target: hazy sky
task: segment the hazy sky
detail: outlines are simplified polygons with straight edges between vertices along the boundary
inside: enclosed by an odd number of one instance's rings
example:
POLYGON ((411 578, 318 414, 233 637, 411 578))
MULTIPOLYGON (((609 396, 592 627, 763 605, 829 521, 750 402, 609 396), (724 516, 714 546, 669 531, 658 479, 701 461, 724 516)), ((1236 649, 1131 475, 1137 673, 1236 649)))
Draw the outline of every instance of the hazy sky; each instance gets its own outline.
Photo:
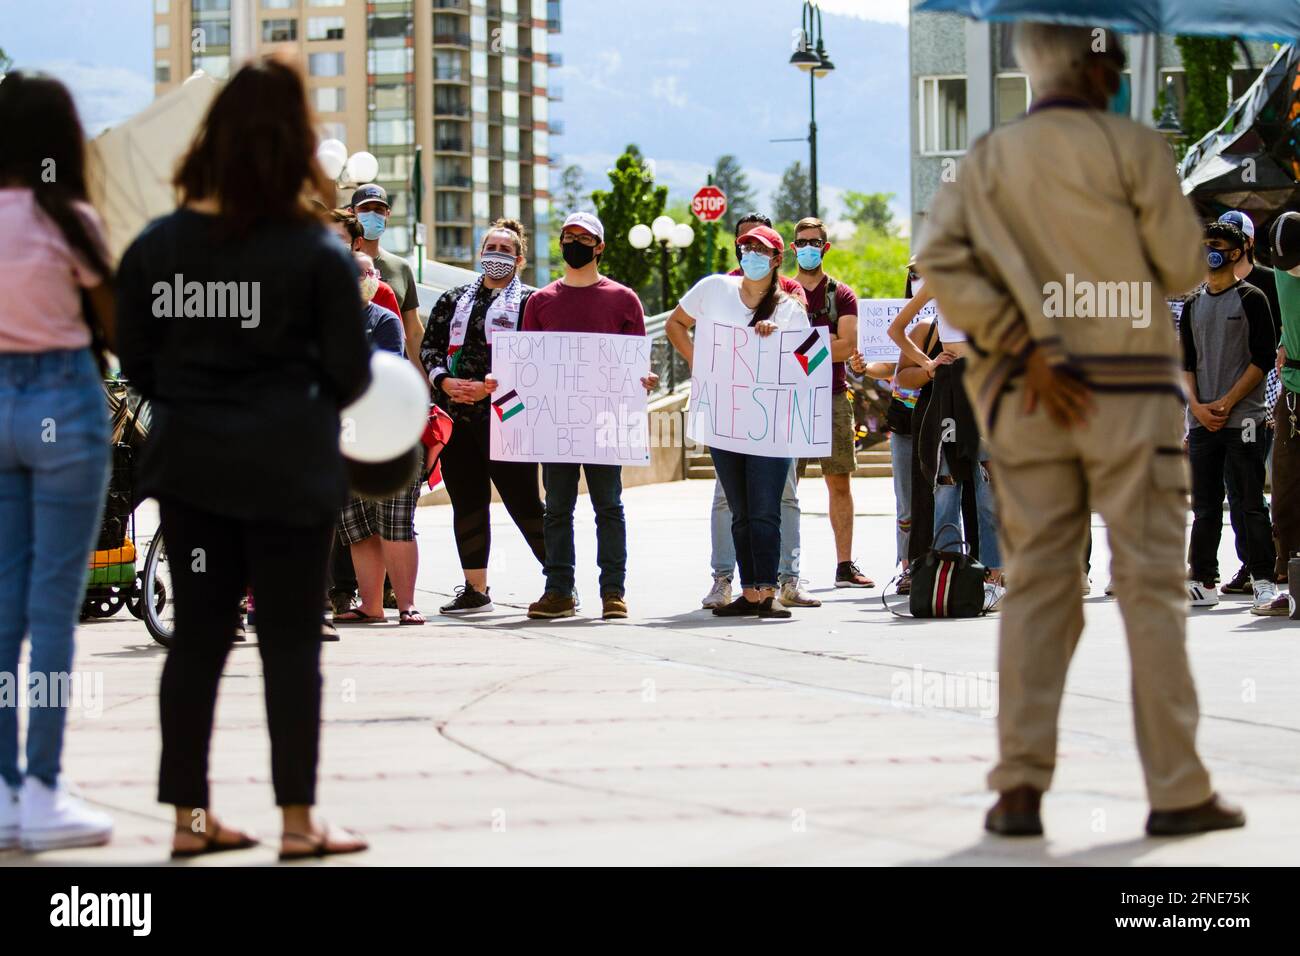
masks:
MULTIPOLYGON (((555 138, 553 149, 589 171, 589 187, 598 185, 605 165, 629 142, 639 142, 677 196, 690 191, 720 152, 736 152, 762 193, 772 188, 785 165, 808 154, 800 143, 770 144, 770 139, 807 135, 807 85, 786 61, 790 32, 799 26, 800 0, 563 0, 563 32, 553 39, 565 62, 553 79, 563 87, 564 101, 553 106, 553 116, 565 122, 566 134, 555 138), (751 66, 747 79, 737 83, 736 67, 751 66), (771 96, 755 89, 758 82, 771 83, 771 96)), ((829 51, 840 69, 818 85, 823 200, 834 207, 840 188, 896 192, 898 210, 905 208, 907 187, 906 44, 907 0, 822 0, 829 51)), ((19 67, 41 68, 62 78, 75 93, 86 127, 92 134, 135 113, 152 99, 152 0, 40 0, 0 0, 0 45, 19 67)))

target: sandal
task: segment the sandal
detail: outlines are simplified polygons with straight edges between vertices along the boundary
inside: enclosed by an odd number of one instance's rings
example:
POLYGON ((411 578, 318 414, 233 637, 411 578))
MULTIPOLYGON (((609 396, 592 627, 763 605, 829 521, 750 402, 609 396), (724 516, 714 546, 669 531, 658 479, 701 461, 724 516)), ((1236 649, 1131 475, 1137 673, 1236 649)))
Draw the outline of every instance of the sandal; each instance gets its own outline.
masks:
POLYGON ((413 608, 409 610, 403 610, 399 612, 399 625, 424 625, 426 620, 418 609, 413 608))
POLYGON ((322 835, 296 833, 285 831, 282 838, 300 841, 310 848, 302 852, 287 852, 282 848, 279 855, 279 861, 284 862, 360 852, 370 849, 368 843, 358 836, 344 829, 333 827, 326 823, 321 823, 322 835), (343 841, 354 841, 351 845, 343 841))
MULTIPOLYGON (((213 821, 211 833, 207 835, 202 846, 192 849, 172 849, 171 854, 171 859, 187 859, 215 853, 249 849, 260 845, 258 841, 241 832, 239 833, 240 839, 232 843, 218 843, 218 837, 223 831, 220 823, 213 821)), ((188 827, 176 826, 176 833, 190 833, 195 832, 188 827)))
POLYGON ((332 623, 337 626, 344 625, 360 625, 386 622, 386 616, 373 616, 365 614, 359 607, 354 607, 333 615, 332 623))

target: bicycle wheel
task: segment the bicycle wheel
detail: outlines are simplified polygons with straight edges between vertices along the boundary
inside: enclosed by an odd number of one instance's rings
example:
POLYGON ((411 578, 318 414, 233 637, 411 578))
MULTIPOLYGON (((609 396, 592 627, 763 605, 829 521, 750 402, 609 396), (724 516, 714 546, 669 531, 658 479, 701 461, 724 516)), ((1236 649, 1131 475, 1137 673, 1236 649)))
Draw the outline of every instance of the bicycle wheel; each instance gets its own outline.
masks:
POLYGON ((141 584, 142 594, 154 596, 152 600, 142 602, 144 622, 152 638, 162 646, 171 648, 174 637, 174 621, 173 590, 169 564, 161 530, 152 539, 146 557, 141 584))

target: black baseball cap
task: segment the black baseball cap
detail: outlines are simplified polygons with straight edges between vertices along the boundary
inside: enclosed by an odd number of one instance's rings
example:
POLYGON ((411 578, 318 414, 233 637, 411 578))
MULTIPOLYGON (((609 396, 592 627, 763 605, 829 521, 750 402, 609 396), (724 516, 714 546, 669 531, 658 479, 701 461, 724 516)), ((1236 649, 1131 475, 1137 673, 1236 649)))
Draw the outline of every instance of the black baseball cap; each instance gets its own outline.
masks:
POLYGON ((380 202, 386 207, 390 207, 387 193, 383 187, 373 183, 361 186, 352 195, 350 206, 354 208, 366 202, 380 202))

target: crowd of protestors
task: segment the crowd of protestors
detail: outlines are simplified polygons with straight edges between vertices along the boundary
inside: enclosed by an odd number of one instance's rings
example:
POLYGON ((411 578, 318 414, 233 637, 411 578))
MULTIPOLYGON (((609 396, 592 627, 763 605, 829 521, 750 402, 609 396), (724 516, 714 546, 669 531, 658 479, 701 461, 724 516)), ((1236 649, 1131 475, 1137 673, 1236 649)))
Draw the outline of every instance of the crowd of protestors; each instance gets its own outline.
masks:
MULTIPOLYGON (((254 846, 252 838, 212 813, 207 762, 219 682, 246 593, 254 594, 284 860, 360 851, 366 841, 314 815, 320 724, 320 648, 337 626, 378 624, 395 605, 401 626, 427 623, 416 605, 416 508, 428 470, 386 499, 351 494, 339 450, 339 412, 370 385, 369 354, 383 350, 412 361, 453 430, 438 459, 452 508, 460 581, 442 615, 492 612, 490 506, 494 489, 545 575, 529 619, 572 617, 578 608, 573 517, 583 479, 595 516, 601 618, 626 618, 627 533, 619 465, 493 461, 490 450, 493 334, 505 331, 646 334, 640 299, 600 271, 606 227, 590 212, 569 215, 560 231, 563 277, 536 291, 522 284, 529 240, 522 223, 500 218, 481 237, 478 277, 441 295, 423 325, 411 266, 379 245, 392 210, 382 186, 362 185, 343 209, 315 160, 316 138, 300 73, 271 59, 244 67, 221 89, 175 176, 180 208, 148 225, 113 270, 84 184, 82 132, 70 97, 57 81, 15 73, 0 82, 0 126, 29 131, 0 143, 0 255, 13 293, 0 299, 0 585, 11 613, 0 627, 0 672, 16 673, 22 640, 31 637, 33 672, 71 671, 74 626, 106 484, 109 446, 96 355, 110 348, 154 415, 140 470, 141 491, 156 498, 172 564, 177 639, 161 674, 159 800, 175 808, 174 856, 184 857, 254 846), (179 275, 204 285, 256 284, 260 314, 178 322, 154 310, 155 285, 179 275), (37 422, 57 414, 60 441, 39 443, 37 422), (38 181, 43 158, 58 158, 57 185, 38 181)), ((1277 586, 1300 542, 1300 514, 1276 490, 1296 487, 1295 401, 1300 371, 1300 280, 1256 261, 1254 221, 1238 210, 1202 227, 1181 192, 1159 135, 1102 109, 1124 65, 1118 41, 1089 48, 1090 30, 1029 25, 1016 29, 1016 52, 1037 94, 1025 118, 978 141, 935 201, 907 272, 906 305, 889 327, 897 362, 866 362, 856 350, 858 299, 834 274, 833 241, 819 218, 797 222, 791 250, 766 216, 749 214, 736 227, 736 272, 705 277, 684 295, 666 323, 669 342, 691 364, 696 323, 751 327, 758 334, 826 327, 832 368, 831 452, 818 463, 827 486, 836 588, 875 588, 854 560, 855 425, 845 366, 889 385, 886 425, 895 479, 897 592, 907 594, 921 556, 965 547, 984 569, 984 612, 1001 612, 998 798, 985 825, 1005 836, 1042 832, 1038 806, 1055 768, 1056 721, 1066 669, 1082 628, 1093 507, 1108 526, 1112 581, 1129 637, 1138 741, 1151 803, 1150 833, 1176 833, 1243 825, 1245 815, 1216 796, 1194 746, 1198 706, 1184 645, 1186 608, 1218 604, 1218 551, 1225 494, 1242 567, 1222 591, 1250 594, 1254 614, 1287 615, 1290 603, 1277 586), (1069 274, 1100 282, 1146 282, 1164 300, 1186 296, 1176 322, 1057 321, 1042 304, 1047 283, 1069 274), (1024 184, 1034 201, 992 187, 1003 180, 1024 184), (1091 182, 1086 205, 1062 183, 1091 182), (1264 482, 1275 451, 1273 513, 1264 482), (1190 550, 1185 537, 1187 492, 1194 508, 1190 550), (798 267, 794 278, 780 274, 789 251, 798 267)), ((798 489, 807 461, 713 448, 712 582, 702 606, 719 617, 781 619, 821 603, 804 585, 798 489)), ((0 848, 86 845, 108 841, 112 820, 68 794, 59 770, 65 708, 34 712, 21 762, 15 710, 0 707, 0 848)))

